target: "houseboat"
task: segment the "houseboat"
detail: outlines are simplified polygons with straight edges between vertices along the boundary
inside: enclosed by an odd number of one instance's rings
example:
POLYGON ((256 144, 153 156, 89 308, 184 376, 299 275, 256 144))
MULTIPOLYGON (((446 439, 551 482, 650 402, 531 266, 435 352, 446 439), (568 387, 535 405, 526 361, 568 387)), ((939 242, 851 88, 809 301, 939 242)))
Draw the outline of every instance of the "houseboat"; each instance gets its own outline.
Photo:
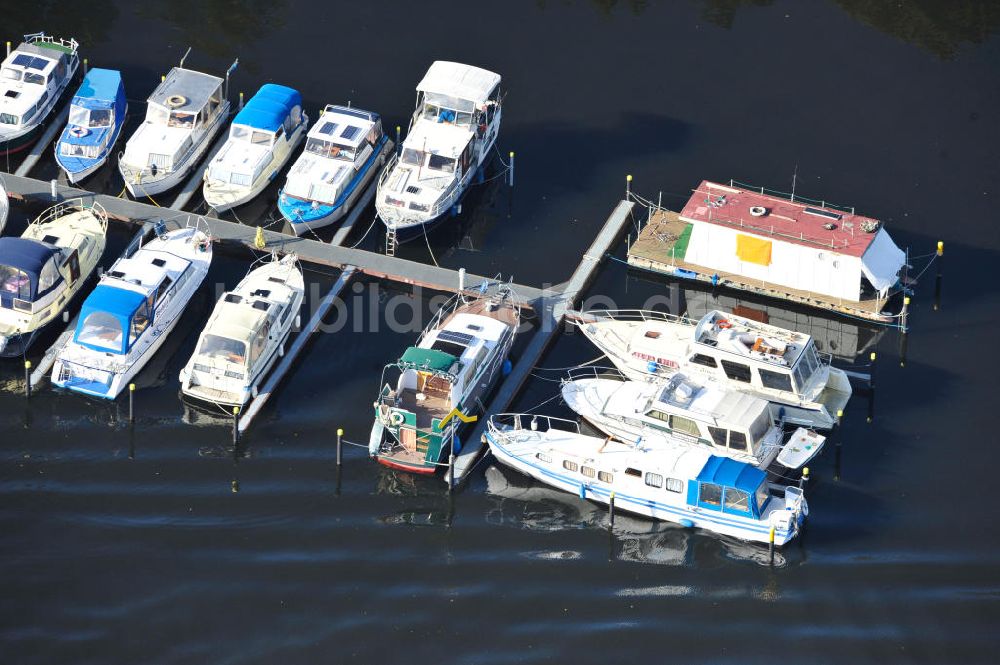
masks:
POLYGON ((212 257, 212 241, 206 232, 191 226, 167 232, 159 225, 155 238, 140 246, 132 255, 119 258, 105 274, 83 304, 73 338, 59 352, 53 365, 52 382, 55 386, 98 398, 115 399, 157 351, 177 324, 185 308, 207 273, 212 257))
POLYGON ((36 137, 40 128, 55 106, 79 67, 78 44, 74 39, 57 39, 41 32, 24 36, 24 42, 15 48, 0 64, 0 153, 10 154, 27 148, 36 137))
POLYGON ((656 311, 634 310, 595 310, 584 313, 579 325, 584 334, 629 378, 637 380, 666 376, 679 371, 691 376, 716 382, 728 389, 743 391, 773 403, 782 409, 784 422, 823 429, 832 428, 851 397, 853 389, 844 371, 832 366, 830 354, 819 353, 811 336, 769 325, 730 313, 710 310, 697 321, 656 311))
POLYGON ((120 71, 95 68, 88 72, 72 100, 67 124, 56 143, 54 149, 56 162, 72 184, 78 182, 94 172, 105 163, 120 135, 126 119, 128 107, 120 71))
POLYGON ((786 434, 781 420, 776 418, 768 402, 744 393, 699 383, 677 372, 664 381, 623 381, 600 374, 593 368, 575 371, 561 385, 561 395, 569 407, 600 430, 625 442, 635 445, 656 442, 660 444, 707 448, 715 454, 751 464, 765 470, 775 461, 783 468, 799 469, 821 450, 826 437, 801 427, 786 434))
POLYGON ((301 269, 294 254, 287 254, 280 259, 276 257, 251 270, 236 288, 221 297, 200 336, 194 354, 180 373, 181 390, 185 396, 196 400, 223 406, 243 406, 256 395, 267 374, 279 357, 283 356, 285 343, 299 314, 304 295, 304 282, 301 269))
POLYGON ((35 339, 51 324, 59 321, 72 300, 94 272, 105 249, 108 218, 102 206, 96 202, 85 205, 80 198, 60 203, 48 209, 32 222, 20 237, 0 237, 0 357, 22 357, 35 339))
POLYGON ((374 404, 375 420, 369 442, 369 454, 383 465, 413 473, 432 474, 450 450, 459 451, 458 431, 463 419, 482 411, 481 402, 505 365, 520 319, 520 310, 511 300, 509 291, 504 289, 494 296, 470 296, 460 292, 438 311, 415 345, 408 348, 397 361, 386 366, 381 379, 382 388, 374 404))
POLYGON ((344 217, 372 181, 392 150, 393 144, 384 133, 380 116, 375 113, 345 106, 327 105, 314 125, 309 131, 304 151, 290 169, 285 185, 279 194, 278 208, 296 236, 330 225, 344 217))
POLYGON ((219 77, 175 66, 148 98, 145 120, 127 141, 125 150, 119 159, 119 168, 129 193, 136 197, 153 196, 177 186, 193 169, 210 147, 214 137, 225 123, 230 107, 225 91, 224 80, 219 77))
POLYGON ((290 87, 265 83, 237 114, 232 123, 227 141, 211 161, 204 175, 203 195, 208 205, 218 213, 243 204, 260 194, 274 179, 303 139, 309 119, 303 110, 300 93, 290 87))
POLYGON ((769 482, 766 473, 753 465, 713 454, 705 448, 644 442, 642 446, 582 434, 576 422, 532 414, 499 414, 490 417, 485 434, 491 452, 499 462, 529 476, 542 483, 602 504, 608 504, 612 495, 617 509, 752 542, 768 543, 772 537, 776 546, 783 546, 798 535, 808 513, 808 506, 801 488, 769 482))
POLYGON ((417 103, 400 154, 392 159, 380 177, 376 198, 376 210, 390 233, 400 240, 438 219, 456 206, 493 148, 499 131, 501 116, 500 76, 490 71, 454 62, 437 61, 433 63, 417 87, 417 103))

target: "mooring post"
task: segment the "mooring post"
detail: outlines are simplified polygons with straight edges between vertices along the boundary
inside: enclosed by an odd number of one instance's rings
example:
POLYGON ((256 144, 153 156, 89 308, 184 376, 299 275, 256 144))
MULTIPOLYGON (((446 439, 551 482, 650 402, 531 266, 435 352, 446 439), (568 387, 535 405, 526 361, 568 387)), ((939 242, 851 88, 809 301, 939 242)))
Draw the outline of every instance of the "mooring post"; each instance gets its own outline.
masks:
POLYGON ((458 289, 459 293, 464 292, 465 286, 466 268, 459 268, 458 273, 458 289))
POLYGON ((26 360, 24 363, 25 379, 25 394, 26 398, 31 398, 31 367, 32 365, 30 360, 26 360))
POLYGON ((238 444, 239 436, 239 420, 240 406, 234 406, 232 410, 233 418, 232 434, 233 442, 234 446, 238 444))
POLYGON ((611 492, 609 500, 609 519, 608 526, 609 530, 613 530, 615 518, 615 493, 611 492))
POLYGON ((514 151, 510 151, 509 154, 509 185, 512 189, 514 185, 514 161, 515 155, 514 151))
POLYGON ((625 197, 627 201, 630 197, 631 191, 631 184, 633 177, 630 173, 626 177, 626 195, 625 197))
POLYGON ((799 489, 803 489, 805 485, 809 478, 809 468, 804 466, 803 472, 799 480, 799 489))
POLYGON ((771 525, 769 533, 769 552, 770 564, 773 565, 774 561, 775 539, 775 526, 771 525))
POLYGON ((336 464, 338 468, 342 466, 342 439, 344 431, 342 427, 337 429, 336 448, 336 464))
POLYGON ((903 306, 900 314, 901 320, 901 332, 905 335, 908 331, 908 310, 910 303, 910 296, 904 296, 903 301, 903 306))
POLYGON ((401 126, 397 124, 396 129, 396 137, 395 146, 397 155, 401 153, 402 147, 400 140, 401 136, 401 126))
POLYGON ((11 41, 7 41, 6 44, 6 55, 9 56, 11 52, 11 41))
POLYGON ((89 65, 88 58, 84 58, 83 61, 83 68, 84 74, 85 76, 88 72, 89 65))
POLYGON ((875 377, 877 354, 873 350, 870 354, 870 364, 869 385, 872 390, 875 386, 875 377))
POLYGON ((58 201, 58 192, 57 188, 58 186, 58 182, 55 178, 50 181, 50 195, 53 201, 58 201))
POLYGON ((448 483, 449 489, 449 493, 453 491, 455 484, 455 457, 454 450, 453 447, 449 455, 448 483))
POLYGON ((241 91, 239 94, 239 100, 238 107, 241 111, 244 107, 244 92, 241 91))
POLYGON ((130 424, 134 424, 134 396, 136 387, 134 383, 130 383, 128 387, 129 393, 129 420, 130 424))

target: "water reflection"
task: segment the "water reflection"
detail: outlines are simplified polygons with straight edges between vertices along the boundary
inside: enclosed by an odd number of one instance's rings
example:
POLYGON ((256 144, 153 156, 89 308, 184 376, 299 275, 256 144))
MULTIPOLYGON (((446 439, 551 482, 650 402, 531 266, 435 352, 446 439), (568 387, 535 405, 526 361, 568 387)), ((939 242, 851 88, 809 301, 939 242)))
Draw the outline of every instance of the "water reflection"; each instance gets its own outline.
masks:
POLYGON ((228 57, 259 40, 263 36, 274 32, 284 25, 287 12, 286 3, 281 0, 252 0, 236 3, 225 0, 171 0, 158 3, 140 4, 136 11, 143 18, 163 21, 174 25, 181 30, 185 42, 196 51, 202 51, 211 55, 228 57))

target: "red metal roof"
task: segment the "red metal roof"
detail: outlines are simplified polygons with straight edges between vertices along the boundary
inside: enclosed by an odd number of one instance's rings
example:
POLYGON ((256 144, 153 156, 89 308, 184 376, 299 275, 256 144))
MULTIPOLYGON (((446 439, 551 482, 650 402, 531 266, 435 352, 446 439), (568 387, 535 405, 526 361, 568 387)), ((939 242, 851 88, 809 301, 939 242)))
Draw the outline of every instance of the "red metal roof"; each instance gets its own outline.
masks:
POLYGON ((690 222, 705 222, 738 229, 742 232, 781 241, 817 248, 824 247, 836 253, 859 257, 863 255, 875 236, 876 232, 866 232, 863 227, 878 229, 881 225, 878 220, 816 203, 795 201, 773 195, 707 181, 702 181, 680 213, 680 219, 690 222), (765 208, 764 215, 757 216, 750 214, 753 207, 765 208), (825 228, 832 223, 833 229, 825 228))

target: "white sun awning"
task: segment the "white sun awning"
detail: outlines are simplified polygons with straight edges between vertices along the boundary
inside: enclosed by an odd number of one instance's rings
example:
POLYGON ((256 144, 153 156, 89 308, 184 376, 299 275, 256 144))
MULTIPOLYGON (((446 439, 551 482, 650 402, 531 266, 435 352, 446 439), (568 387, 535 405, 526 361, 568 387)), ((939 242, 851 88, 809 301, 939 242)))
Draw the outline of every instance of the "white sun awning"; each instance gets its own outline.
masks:
POLYGON ((895 284, 900 270, 905 262, 905 253, 897 247, 884 228, 881 228, 863 255, 861 261, 863 273, 877 291, 882 293, 895 284))

